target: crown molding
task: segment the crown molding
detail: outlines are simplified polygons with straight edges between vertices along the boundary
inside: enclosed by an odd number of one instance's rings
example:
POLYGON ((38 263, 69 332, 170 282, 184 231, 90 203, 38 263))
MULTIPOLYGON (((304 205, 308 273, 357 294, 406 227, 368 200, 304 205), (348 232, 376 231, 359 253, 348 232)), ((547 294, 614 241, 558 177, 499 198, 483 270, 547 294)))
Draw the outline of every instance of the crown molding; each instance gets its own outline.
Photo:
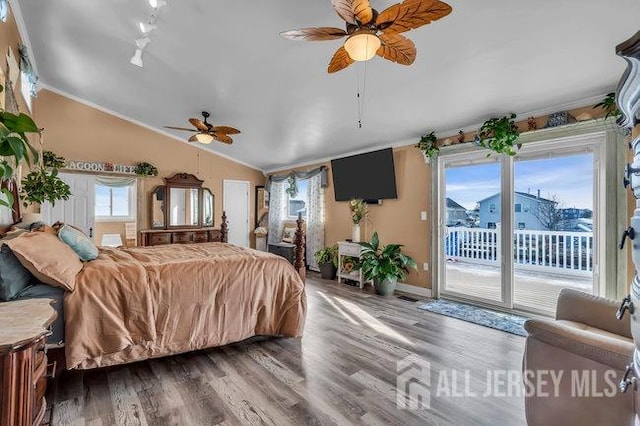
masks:
POLYGON ((238 160, 228 155, 223 154, 211 149, 205 147, 200 144, 193 144, 188 142, 184 139, 158 128, 149 125, 137 120, 101 106, 85 99, 76 96, 54 87, 42 81, 39 85, 39 89, 44 89, 61 96, 115 117, 136 125, 164 136, 181 142, 190 146, 200 149, 209 153, 261 172, 265 173, 263 169, 254 165, 238 160))
MULTIPOLYGON (((289 166, 280 166, 266 170, 264 174, 270 174, 282 171, 329 162, 333 159, 366 153, 376 150, 390 148, 400 148, 414 145, 418 139, 412 139, 406 140, 380 145, 372 146, 365 148, 315 160, 306 161, 289 166)), ((571 110, 596 104, 604 98, 607 94, 602 94, 564 103, 557 105, 521 113, 517 114, 515 121, 526 121, 530 116, 539 117, 547 115, 555 112, 571 110)), ((436 131, 439 139, 457 136, 461 130, 465 133, 469 133, 476 132, 483 125, 481 123, 465 126, 467 127, 446 130, 436 131)))
POLYGON ((10 7, 11 11, 13 14, 19 34, 23 44, 26 46, 30 54, 29 58, 33 69, 36 75, 39 75, 37 63, 30 39, 28 33, 27 29, 21 10, 18 0, 8 0, 10 7))

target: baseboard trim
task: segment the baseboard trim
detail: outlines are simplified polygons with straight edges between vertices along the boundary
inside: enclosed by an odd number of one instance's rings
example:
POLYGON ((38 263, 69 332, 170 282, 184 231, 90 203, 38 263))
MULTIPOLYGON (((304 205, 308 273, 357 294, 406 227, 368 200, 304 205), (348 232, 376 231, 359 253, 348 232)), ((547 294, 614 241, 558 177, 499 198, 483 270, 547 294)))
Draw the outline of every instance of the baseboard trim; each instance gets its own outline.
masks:
POLYGON ((403 292, 420 296, 425 297, 432 298, 432 293, 431 289, 427 288, 419 287, 412 285, 407 284, 398 282, 396 289, 403 292))

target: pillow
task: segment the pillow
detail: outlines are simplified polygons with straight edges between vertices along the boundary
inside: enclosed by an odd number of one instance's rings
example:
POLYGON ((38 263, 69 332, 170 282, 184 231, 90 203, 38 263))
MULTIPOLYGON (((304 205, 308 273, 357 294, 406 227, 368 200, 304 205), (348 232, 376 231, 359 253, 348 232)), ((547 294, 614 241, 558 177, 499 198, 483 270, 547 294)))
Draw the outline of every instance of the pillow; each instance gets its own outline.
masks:
POLYGON ((6 242, 22 265, 38 279, 42 282, 56 287, 60 287, 70 291, 74 291, 76 275, 81 271, 83 266, 78 256, 70 247, 55 236, 42 232, 31 232, 6 242))
POLYGON ((68 245, 77 253, 81 260, 86 261, 91 261, 98 257, 99 251, 95 244, 81 231, 75 228, 65 224, 63 224, 58 230, 58 238, 68 245))
POLYGON ((16 297, 19 293, 27 288, 35 279, 31 273, 25 268, 7 245, 3 244, 0 248, 0 301, 7 301, 16 297))
POLYGON ((285 227, 283 231, 283 234, 282 241, 288 243, 292 243, 294 242, 295 234, 297 229, 295 228, 285 227))

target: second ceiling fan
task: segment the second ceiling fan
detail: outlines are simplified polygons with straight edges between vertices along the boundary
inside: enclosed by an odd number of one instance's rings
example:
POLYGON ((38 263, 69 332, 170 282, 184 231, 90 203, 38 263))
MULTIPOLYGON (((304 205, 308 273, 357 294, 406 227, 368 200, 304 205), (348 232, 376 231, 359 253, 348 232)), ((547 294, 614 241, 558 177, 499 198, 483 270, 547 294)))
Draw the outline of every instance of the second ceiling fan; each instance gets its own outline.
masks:
POLYGON ((203 110, 202 114, 204 121, 197 118, 189 118, 188 122, 194 126, 194 128, 188 128, 169 126, 163 126, 169 129, 193 132, 196 131, 198 132, 188 139, 189 142, 197 142, 205 144, 209 144, 214 140, 227 144, 233 144, 233 139, 228 135, 241 133, 239 129, 227 126, 214 126, 206 120, 211 116, 209 112, 203 110))
POLYGON ((288 39, 306 41, 321 41, 338 39, 348 37, 344 45, 334 55, 328 67, 328 73, 334 73, 346 68, 356 61, 365 61, 371 59, 376 55, 388 60, 404 65, 411 65, 416 59, 416 47, 411 40, 400 34, 409 30, 418 28, 446 16, 452 12, 451 6, 439 0, 405 0, 401 3, 394 4, 380 13, 370 6, 369 0, 331 0, 332 5, 340 17, 346 21, 346 30, 330 27, 306 28, 282 32, 281 36, 288 39))

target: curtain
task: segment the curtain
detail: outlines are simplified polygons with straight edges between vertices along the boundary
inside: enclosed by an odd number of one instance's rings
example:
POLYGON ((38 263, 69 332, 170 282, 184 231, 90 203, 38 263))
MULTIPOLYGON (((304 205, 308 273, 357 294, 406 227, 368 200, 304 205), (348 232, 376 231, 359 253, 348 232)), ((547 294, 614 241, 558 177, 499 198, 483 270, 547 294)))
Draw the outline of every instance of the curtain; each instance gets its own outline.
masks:
POLYGON ((325 165, 321 167, 305 172, 294 171, 290 173, 282 175, 271 175, 268 179, 265 188, 269 193, 272 184, 282 182, 286 183, 286 190, 291 196, 295 196, 297 192, 296 179, 305 180, 320 175, 322 189, 328 187, 328 169, 325 165))
POLYGON ((8 15, 8 8, 9 8, 8 4, 8 0, 0 0, 0 21, 2 22, 6 22, 8 15))
POLYGON ((287 217, 286 209, 288 200, 286 192, 287 184, 285 180, 278 182, 274 182, 270 185, 269 200, 269 212, 268 235, 268 240, 270 244, 276 244, 281 242, 282 234, 284 227, 284 222, 287 217))
POLYGON ((37 97, 37 87, 38 77, 35 72, 32 65, 27 49, 26 45, 19 45, 20 67, 21 71, 28 81, 30 86, 30 93, 32 97, 37 97))
POLYGON ((324 234, 324 191, 322 175, 317 174, 308 179, 307 198, 307 218, 306 241, 306 253, 307 263, 311 270, 320 271, 314 257, 315 252, 324 247, 325 243, 324 234))
POLYGON ((136 181, 136 177, 109 177, 97 176, 95 182, 103 186, 115 188, 119 188, 132 186, 136 181))

